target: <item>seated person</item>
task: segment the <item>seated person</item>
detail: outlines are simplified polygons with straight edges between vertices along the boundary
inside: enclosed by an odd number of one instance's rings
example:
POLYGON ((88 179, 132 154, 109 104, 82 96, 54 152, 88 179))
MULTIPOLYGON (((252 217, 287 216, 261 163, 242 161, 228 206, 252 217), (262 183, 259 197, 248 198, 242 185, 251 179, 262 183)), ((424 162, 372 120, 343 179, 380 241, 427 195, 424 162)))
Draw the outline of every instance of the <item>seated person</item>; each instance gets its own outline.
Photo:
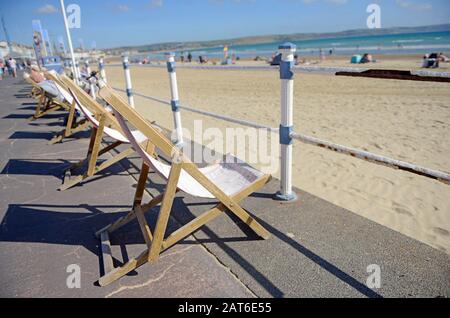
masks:
POLYGON ((372 55, 371 55, 367 53, 365 54, 364 54, 360 62, 362 64, 370 63, 373 62, 373 58, 372 55))
POLYGON ((439 61, 442 62, 446 62, 446 63, 450 62, 450 58, 446 57, 443 53, 440 53, 438 57, 439 61))
POLYGON ((426 68, 439 68, 439 56, 437 53, 433 53, 429 55, 425 55, 424 58, 423 67, 426 68))
POLYGON ((35 82, 38 83, 40 83, 46 80, 45 78, 40 71, 39 67, 35 65, 32 65, 31 68, 30 74, 29 74, 31 79, 35 82))
POLYGON ((271 66, 279 66, 281 63, 282 58, 282 54, 280 53, 274 56, 273 57, 271 62, 270 63, 271 66))
POLYGON ((200 64, 206 64, 208 61, 206 57, 200 56, 199 55, 199 60, 200 64))

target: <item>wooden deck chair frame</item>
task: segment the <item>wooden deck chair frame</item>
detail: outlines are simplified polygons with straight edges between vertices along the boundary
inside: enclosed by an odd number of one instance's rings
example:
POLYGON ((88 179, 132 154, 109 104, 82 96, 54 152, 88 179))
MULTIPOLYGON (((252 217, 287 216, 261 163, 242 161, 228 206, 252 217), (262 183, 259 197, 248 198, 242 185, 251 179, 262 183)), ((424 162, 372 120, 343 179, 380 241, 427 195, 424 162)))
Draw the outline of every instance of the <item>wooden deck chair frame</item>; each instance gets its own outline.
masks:
POLYGON ((173 159, 167 185, 164 192, 146 204, 142 204, 143 196, 150 167, 144 162, 135 195, 132 211, 124 217, 96 233, 97 237, 101 240, 101 245, 104 270, 104 276, 99 279, 99 286, 107 286, 141 266, 147 263, 151 264, 157 261, 161 253, 193 233, 228 210, 235 215, 260 237, 267 240, 271 234, 265 229, 246 211, 238 204, 243 200, 267 184, 271 180, 271 175, 264 175, 233 196, 229 196, 200 171, 198 167, 192 162, 161 133, 154 128, 134 110, 130 108, 122 98, 110 88, 104 85, 98 94, 106 101, 126 120, 145 135, 149 141, 145 150, 149 155, 154 156, 156 148, 164 155, 173 159), (220 202, 217 206, 201 215, 169 235, 165 238, 167 227, 175 196, 178 191, 178 185, 182 169, 206 189, 220 202), (111 252, 111 245, 109 239, 109 235, 130 222, 137 219, 147 247, 145 251, 136 258, 131 259, 123 266, 114 268, 111 252), (155 229, 152 231, 144 215, 160 204, 161 205, 155 229))
POLYGON ((59 101, 49 96, 48 95, 43 88, 42 88, 35 82, 30 78, 25 78, 26 81, 33 86, 33 90, 40 91, 37 94, 38 103, 34 115, 29 118, 28 121, 33 121, 44 117, 49 114, 59 110, 64 109, 68 110, 69 106, 65 105, 65 103, 59 101))
MULTIPOLYGON (((76 113, 77 109, 77 106, 74 99, 70 105, 69 112, 65 128, 54 136, 50 142, 49 140, 49 146, 54 144, 63 142, 67 138, 71 137, 77 133, 85 130, 91 126, 91 124, 88 119, 84 118, 77 121, 76 113)), ((65 84, 60 80, 59 76, 46 72, 45 77, 57 83, 60 87, 68 92, 69 91, 65 84)))
POLYGON ((104 132, 106 127, 116 130, 122 134, 120 126, 114 116, 102 106, 92 99, 92 97, 74 83, 72 80, 65 76, 61 76, 61 80, 65 85, 74 98, 74 102, 78 101, 82 103, 88 110, 94 114, 99 123, 98 126, 92 125, 90 141, 86 158, 72 165, 66 170, 63 183, 59 189, 61 191, 67 190, 93 177, 113 165, 134 154, 135 152, 131 146, 115 155, 111 158, 99 164, 98 159, 103 155, 117 148, 126 142, 118 140, 102 148, 102 139, 108 135, 104 132), (85 165, 87 162, 87 169, 83 174, 72 176, 72 171, 85 165))

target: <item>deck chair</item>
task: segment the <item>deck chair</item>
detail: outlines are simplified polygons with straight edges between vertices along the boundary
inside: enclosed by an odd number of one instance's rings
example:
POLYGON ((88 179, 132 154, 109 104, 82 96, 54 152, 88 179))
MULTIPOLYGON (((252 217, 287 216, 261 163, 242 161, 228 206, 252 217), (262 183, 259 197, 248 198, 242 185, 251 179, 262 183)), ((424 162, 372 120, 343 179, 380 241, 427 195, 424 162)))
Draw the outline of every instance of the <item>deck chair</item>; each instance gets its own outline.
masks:
MULTIPOLYGON (((62 76, 61 78, 62 82, 68 89, 77 107, 81 110, 92 126, 90 141, 86 158, 72 165, 66 170, 63 183, 59 189, 60 191, 64 191, 73 187, 89 179, 113 165, 134 154, 135 152, 131 146, 115 155, 111 158, 101 163, 98 162, 100 157, 124 144, 130 144, 129 140, 122 134, 120 126, 113 114, 109 112, 102 106, 92 99, 84 90, 79 87, 68 77, 62 76), (74 170, 82 167, 87 164, 87 168, 84 173, 72 176, 74 170), (102 140, 106 137, 112 138, 113 142, 101 149, 102 140)), ((133 134, 134 138, 140 143, 146 142, 147 138, 136 130, 133 134)))
POLYGON ((232 161, 233 157, 229 156, 227 162, 200 169, 183 154, 181 150, 173 145, 168 138, 154 128, 140 115, 134 110, 113 90, 102 83, 99 95, 112 106, 123 131, 143 160, 143 164, 136 192, 132 212, 96 233, 97 237, 101 240, 104 276, 99 279, 100 286, 105 286, 110 284, 146 263, 153 263, 157 261, 161 253, 193 233, 206 224, 219 216, 227 210, 231 211, 261 238, 266 239, 270 238, 270 233, 265 229, 239 205, 239 202, 261 188, 270 180, 271 176, 263 173, 240 161, 232 161), (112 259, 109 237, 112 233, 130 222, 136 218, 148 248, 136 258, 132 259, 122 266, 115 268, 112 259), (175 195, 179 190, 196 197, 208 199, 217 199, 220 203, 215 207, 167 236, 166 231, 174 200, 175 195), (150 168, 168 182, 164 192, 147 204, 141 204, 146 183, 150 168), (145 213, 161 204, 156 226, 153 232, 145 218, 145 213), (148 138, 148 144, 144 147, 133 136, 125 120, 148 138), (167 165, 157 160, 155 155, 157 151, 163 155, 172 159, 172 165, 167 165))
POLYGON ((55 82, 55 84, 58 90, 70 106, 69 112, 65 127, 62 131, 56 134, 48 144, 51 145, 62 142, 65 139, 71 137, 77 133, 85 130, 90 127, 90 121, 86 118, 81 118, 77 120, 76 112, 82 113, 82 111, 75 102, 72 96, 65 85, 61 80, 58 75, 58 74, 47 72, 45 73, 45 77, 55 82))
POLYGON ((37 104, 35 112, 33 116, 29 118, 29 121, 33 121, 38 119, 44 117, 49 114, 62 109, 69 110, 70 107, 65 103, 56 99, 56 98, 48 93, 34 81, 29 77, 25 77, 25 81, 33 86, 32 92, 38 100, 38 104, 37 104))

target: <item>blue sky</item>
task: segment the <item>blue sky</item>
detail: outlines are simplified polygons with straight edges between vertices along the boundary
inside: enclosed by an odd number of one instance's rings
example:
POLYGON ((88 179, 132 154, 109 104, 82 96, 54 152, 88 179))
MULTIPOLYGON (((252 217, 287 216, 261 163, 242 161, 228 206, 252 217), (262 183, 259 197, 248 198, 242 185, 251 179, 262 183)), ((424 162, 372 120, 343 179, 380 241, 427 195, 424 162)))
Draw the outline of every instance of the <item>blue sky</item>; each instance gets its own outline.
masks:
MULTIPOLYGON (((191 41, 222 39, 245 36, 286 33, 338 31, 366 27, 366 7, 371 3, 378 3, 382 8, 382 27, 403 26, 415 26, 446 23, 450 23, 450 1, 446 0, 110 0, 66 0, 66 5, 77 3, 81 8, 81 29, 72 31, 74 45, 79 46, 79 39, 83 39, 85 46, 89 48, 94 40, 99 48, 107 48, 125 45, 135 45, 177 41, 191 41)), ((13 0, 0 7, 0 11, 4 15, 11 39, 16 42, 30 44, 32 38, 31 19, 41 19, 44 28, 48 29, 52 40, 56 40, 58 36, 64 35, 63 23, 60 10, 59 0, 13 0)), ((0 38, 4 40, 4 33, 1 29, 0 38)))

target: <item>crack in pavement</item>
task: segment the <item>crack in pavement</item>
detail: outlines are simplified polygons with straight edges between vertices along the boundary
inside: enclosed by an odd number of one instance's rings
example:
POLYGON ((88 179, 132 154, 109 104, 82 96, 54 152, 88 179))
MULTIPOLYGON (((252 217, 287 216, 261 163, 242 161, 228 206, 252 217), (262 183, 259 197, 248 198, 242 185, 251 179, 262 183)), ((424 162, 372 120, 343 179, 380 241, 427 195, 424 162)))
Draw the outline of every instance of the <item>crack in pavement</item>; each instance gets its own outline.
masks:
POLYGON ((167 267, 158 277, 150 279, 147 282, 140 284, 129 286, 122 286, 117 290, 105 296, 105 298, 110 298, 115 295, 127 290, 132 290, 142 288, 150 285, 164 278, 167 273, 176 265, 180 263, 184 260, 184 256, 175 264, 173 264, 167 267))

